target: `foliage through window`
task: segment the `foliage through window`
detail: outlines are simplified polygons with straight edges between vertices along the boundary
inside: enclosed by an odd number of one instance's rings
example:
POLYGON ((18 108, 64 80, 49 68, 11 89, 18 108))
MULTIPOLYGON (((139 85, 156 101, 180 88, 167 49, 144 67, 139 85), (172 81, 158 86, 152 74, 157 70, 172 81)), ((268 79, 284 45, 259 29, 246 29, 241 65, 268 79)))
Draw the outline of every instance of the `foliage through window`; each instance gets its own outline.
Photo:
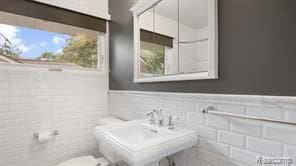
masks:
POLYGON ((71 26, 51 22, 47 22, 26 17, 28 20, 29 24, 24 27, 23 25, 18 23, 12 19, 4 23, 0 21, 0 63, 25 64, 55 66, 77 68, 100 68, 100 59, 99 57, 101 49, 100 44, 102 35, 98 32, 94 31, 71 26))
POLYGON ((143 41, 141 41, 140 58, 140 72, 142 76, 153 76, 164 75, 164 71, 165 71, 164 67, 165 59, 165 47, 160 45, 143 41))

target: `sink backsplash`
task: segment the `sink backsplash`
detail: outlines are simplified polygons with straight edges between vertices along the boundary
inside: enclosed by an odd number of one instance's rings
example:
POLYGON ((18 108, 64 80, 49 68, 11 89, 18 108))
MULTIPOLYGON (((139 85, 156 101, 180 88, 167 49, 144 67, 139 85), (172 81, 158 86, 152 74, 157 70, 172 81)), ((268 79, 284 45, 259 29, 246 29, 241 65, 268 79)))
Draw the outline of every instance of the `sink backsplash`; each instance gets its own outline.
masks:
POLYGON ((179 153, 174 156, 174 160, 178 166, 224 166, 245 165, 256 166, 258 161, 259 156, 280 157, 292 157, 293 161, 296 161, 296 127, 259 121, 251 121, 212 115, 205 116, 201 111, 208 106, 212 106, 216 107, 218 111, 262 117, 288 121, 296 121, 296 97, 290 97, 262 96, 238 95, 195 94, 179 93, 144 92, 136 91, 109 91, 109 107, 112 115, 127 120, 131 119, 144 118, 145 113, 154 109, 162 109, 167 123, 168 115, 178 116, 180 119, 179 126, 196 130, 199 137, 199 143, 195 148, 179 153))

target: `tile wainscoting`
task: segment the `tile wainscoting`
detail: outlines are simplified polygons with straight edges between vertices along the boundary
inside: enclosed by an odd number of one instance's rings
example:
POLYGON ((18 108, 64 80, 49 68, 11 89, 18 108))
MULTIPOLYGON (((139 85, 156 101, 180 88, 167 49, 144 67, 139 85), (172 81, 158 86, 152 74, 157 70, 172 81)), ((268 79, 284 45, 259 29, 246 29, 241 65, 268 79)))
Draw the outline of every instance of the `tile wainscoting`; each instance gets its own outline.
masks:
POLYGON ((296 121, 296 97, 261 96, 239 95, 194 94, 179 93, 144 92, 138 91, 109 91, 109 107, 110 111, 113 116, 128 120, 139 118, 144 118, 145 113, 154 109, 162 109, 167 122, 168 115, 178 116, 180 118, 179 125, 180 126, 196 130, 199 137, 199 141, 197 146, 188 150, 174 155, 174 159, 178 166, 254 166, 258 165, 257 158, 261 156, 278 157, 292 157, 294 166, 296 163, 296 127, 287 125, 259 121, 245 120, 220 116, 208 115, 204 115, 201 111, 208 106, 214 106, 220 111, 231 113, 271 118, 289 121, 296 121))
POLYGON ((107 88, 107 75, 92 71, 65 70, 60 72, 48 71, 48 68, 6 65, 0 64, 0 166, 55 166, 60 162, 73 157, 90 154, 96 154, 97 150, 92 132, 93 127, 95 126, 98 118, 104 116, 108 115, 107 88), (47 132, 59 129, 59 135, 47 143, 40 144, 33 140, 33 133, 38 132, 47 132))

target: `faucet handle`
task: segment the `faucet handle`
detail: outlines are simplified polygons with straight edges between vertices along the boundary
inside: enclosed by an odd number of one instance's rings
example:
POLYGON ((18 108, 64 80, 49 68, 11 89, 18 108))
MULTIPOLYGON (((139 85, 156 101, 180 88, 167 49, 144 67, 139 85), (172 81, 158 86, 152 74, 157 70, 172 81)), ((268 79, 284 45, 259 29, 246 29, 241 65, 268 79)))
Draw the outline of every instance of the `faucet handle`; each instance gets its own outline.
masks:
POLYGON ((154 113, 153 111, 146 113, 146 120, 151 124, 155 124, 155 120, 154 113))
POLYGON ((179 117, 175 116, 169 115, 168 127, 166 128, 170 129, 174 129, 175 127, 175 122, 173 122, 179 120, 179 117))

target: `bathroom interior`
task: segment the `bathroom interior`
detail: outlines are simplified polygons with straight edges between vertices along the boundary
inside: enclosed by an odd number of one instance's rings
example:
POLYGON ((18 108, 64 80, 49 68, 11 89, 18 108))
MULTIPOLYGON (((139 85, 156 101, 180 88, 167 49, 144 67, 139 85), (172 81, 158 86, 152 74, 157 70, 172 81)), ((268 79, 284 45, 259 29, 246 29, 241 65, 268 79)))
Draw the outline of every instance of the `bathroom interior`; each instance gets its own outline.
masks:
POLYGON ((0 166, 296 166, 296 74, 292 71, 296 70, 296 0, 291 0, 2 0, 0 7, 0 166))

